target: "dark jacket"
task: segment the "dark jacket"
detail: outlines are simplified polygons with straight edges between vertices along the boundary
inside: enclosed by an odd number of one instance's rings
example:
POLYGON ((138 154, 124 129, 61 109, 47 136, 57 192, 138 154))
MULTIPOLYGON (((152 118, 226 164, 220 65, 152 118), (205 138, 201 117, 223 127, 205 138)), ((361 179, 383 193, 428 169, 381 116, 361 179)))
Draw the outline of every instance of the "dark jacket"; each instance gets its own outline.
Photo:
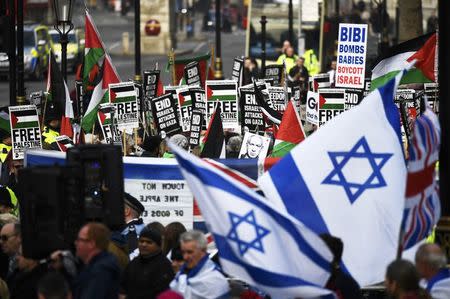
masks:
POLYGON ((17 271, 12 275, 9 286, 10 292, 10 299, 30 299, 37 298, 37 285, 40 280, 48 271, 47 264, 40 264, 33 269, 29 272, 17 271))
POLYGON ((102 252, 91 259, 90 264, 85 265, 74 280, 72 285, 73 299, 104 299, 117 298, 119 289, 120 277, 120 269, 116 258, 111 254, 107 252, 102 252))
POLYGON ((145 257, 140 255, 131 261, 125 270, 122 279, 120 292, 127 295, 127 299, 150 299, 154 298, 163 291, 169 288, 170 283, 174 277, 174 273, 172 269, 170 261, 160 252, 154 255, 145 257))

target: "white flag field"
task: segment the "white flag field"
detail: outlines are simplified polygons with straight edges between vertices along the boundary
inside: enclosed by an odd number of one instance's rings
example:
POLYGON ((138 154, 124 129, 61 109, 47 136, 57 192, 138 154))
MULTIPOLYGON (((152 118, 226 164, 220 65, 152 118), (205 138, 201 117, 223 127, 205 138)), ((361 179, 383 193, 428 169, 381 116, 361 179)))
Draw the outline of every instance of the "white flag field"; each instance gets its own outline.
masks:
POLYGON ((388 83, 368 95, 361 104, 331 120, 295 148, 260 178, 258 182, 266 197, 278 207, 283 209, 317 233, 327 233, 342 239, 344 244, 343 261, 343 269, 349 272, 362 287, 383 281, 387 265, 396 258, 403 210, 406 179, 406 167, 400 135, 400 123, 398 110, 393 100, 401 74, 388 83))
POLYGON ((225 272, 234 277, 241 279, 276 298, 316 298, 320 296, 324 298, 333 298, 331 291, 323 288, 330 276, 332 255, 325 243, 314 233, 292 217, 271 207, 265 199, 246 186, 198 158, 171 144, 171 148, 177 159, 180 169, 196 199, 209 228, 212 233, 219 252, 221 264, 225 272))

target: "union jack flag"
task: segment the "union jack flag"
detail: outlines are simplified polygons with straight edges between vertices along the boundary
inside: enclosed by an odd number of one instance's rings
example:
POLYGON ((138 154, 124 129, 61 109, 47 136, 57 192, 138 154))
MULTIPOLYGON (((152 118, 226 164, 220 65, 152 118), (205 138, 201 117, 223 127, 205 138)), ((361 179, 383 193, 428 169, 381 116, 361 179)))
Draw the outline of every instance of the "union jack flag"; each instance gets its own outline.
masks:
POLYGON ((410 160, 409 160, 406 192, 405 194, 406 200, 402 226, 403 230, 402 241, 402 246, 403 250, 410 248, 428 236, 439 220, 440 214, 439 187, 436 181, 435 166, 439 156, 440 138, 440 125, 437 117, 428 107, 423 114, 416 119, 414 125, 411 143, 409 150, 410 160))

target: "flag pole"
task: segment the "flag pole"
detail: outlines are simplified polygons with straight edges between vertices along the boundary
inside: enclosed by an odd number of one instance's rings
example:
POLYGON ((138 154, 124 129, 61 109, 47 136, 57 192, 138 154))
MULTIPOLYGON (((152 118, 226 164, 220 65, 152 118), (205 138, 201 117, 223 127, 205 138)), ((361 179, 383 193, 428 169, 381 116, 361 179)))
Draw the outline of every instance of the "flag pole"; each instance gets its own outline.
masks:
POLYGON ((123 156, 125 157, 127 153, 126 145, 127 145, 126 137, 125 128, 122 132, 122 136, 123 148, 123 156))
POLYGON ((138 147, 137 141, 138 135, 137 128, 132 129, 134 130, 134 141, 136 146, 135 147, 135 153, 137 153, 137 145, 138 147))
POLYGON ((175 60, 175 54, 173 48, 169 51, 169 62, 171 66, 172 72, 172 85, 175 86, 177 85, 176 78, 175 60))
POLYGON ((42 114, 42 120, 41 127, 41 131, 43 131, 45 124, 44 126, 45 122, 46 110, 47 104, 47 100, 48 92, 47 95, 45 97, 44 108, 42 114))

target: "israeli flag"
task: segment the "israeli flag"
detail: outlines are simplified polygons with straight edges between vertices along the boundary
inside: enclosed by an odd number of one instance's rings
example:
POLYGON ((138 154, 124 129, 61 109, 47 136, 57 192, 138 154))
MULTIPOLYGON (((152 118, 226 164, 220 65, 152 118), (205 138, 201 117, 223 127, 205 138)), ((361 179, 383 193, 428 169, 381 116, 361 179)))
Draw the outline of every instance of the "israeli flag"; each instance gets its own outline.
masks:
POLYGON ((182 150, 171 143, 170 146, 178 161, 181 171, 197 201, 216 243, 224 271, 230 275, 240 279, 269 294, 274 298, 313 298, 321 296, 333 296, 330 291, 323 288, 329 278, 330 274, 332 255, 323 241, 315 234, 298 221, 284 212, 280 212, 273 208, 269 202, 249 188, 198 158, 182 150))
POLYGON ((399 242, 400 227, 404 205, 404 194, 406 178, 406 168, 400 134, 400 125, 399 112, 393 101, 400 75, 371 93, 357 106, 333 119, 296 147, 258 180, 259 184, 265 195, 274 205, 286 211, 317 233, 328 233, 342 239, 344 244, 343 266, 355 279, 360 285, 365 286, 383 281, 386 267, 395 258, 399 242))

